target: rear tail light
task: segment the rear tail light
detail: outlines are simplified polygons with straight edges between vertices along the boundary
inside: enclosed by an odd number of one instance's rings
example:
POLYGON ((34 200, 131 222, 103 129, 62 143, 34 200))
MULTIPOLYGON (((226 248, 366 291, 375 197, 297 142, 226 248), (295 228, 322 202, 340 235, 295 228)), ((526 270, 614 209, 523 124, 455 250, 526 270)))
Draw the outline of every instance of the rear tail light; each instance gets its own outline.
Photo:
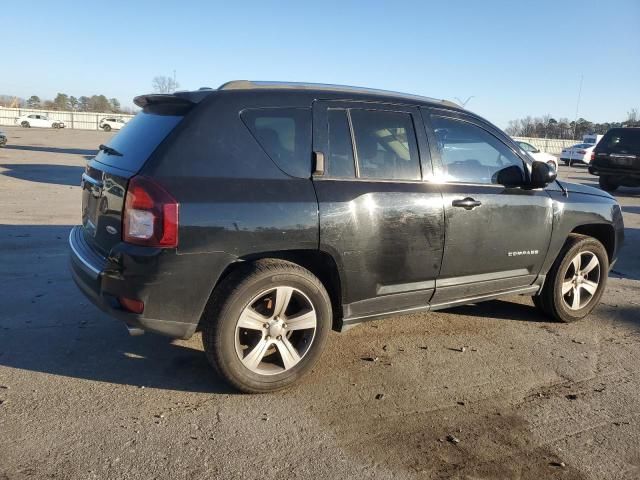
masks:
POLYGON ((595 154, 593 151, 591 154, 590 160, 593 161, 595 158, 595 154))
POLYGON ((179 204, 164 188, 153 180, 142 176, 137 176, 130 179, 126 197, 123 218, 123 241, 134 244, 164 248, 175 248, 178 244, 178 216, 179 204))

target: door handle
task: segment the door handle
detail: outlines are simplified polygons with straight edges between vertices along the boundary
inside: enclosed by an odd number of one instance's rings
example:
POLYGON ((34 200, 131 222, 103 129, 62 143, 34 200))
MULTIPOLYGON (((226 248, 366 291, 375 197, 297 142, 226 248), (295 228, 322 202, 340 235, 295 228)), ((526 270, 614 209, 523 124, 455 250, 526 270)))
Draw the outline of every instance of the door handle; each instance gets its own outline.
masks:
POLYGON ((458 207, 463 208, 467 210, 471 210, 481 205, 481 202, 474 199, 470 197, 465 197, 467 198, 454 200, 452 202, 452 206, 454 207, 458 207))

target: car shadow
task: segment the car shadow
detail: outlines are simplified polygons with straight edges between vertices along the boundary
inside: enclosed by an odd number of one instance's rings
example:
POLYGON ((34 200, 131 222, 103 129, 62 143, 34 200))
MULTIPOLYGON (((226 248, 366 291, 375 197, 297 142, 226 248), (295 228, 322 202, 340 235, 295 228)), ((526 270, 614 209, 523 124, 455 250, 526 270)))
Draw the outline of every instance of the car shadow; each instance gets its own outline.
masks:
POLYGON ((82 155, 90 157, 94 156, 98 153, 98 149, 89 149, 67 148, 63 148, 43 146, 10 145, 6 145, 4 148, 8 150, 15 150, 32 151, 39 152, 56 153, 78 155, 82 155))
POLYGON ((153 334, 131 337, 121 322, 111 318, 92 305, 73 283, 68 267, 68 253, 67 240, 71 226, 0 225, 0 301, 3 313, 0 317, 0 365, 17 369, 130 386, 207 393, 235 393, 216 374, 207 361, 198 334, 188 341, 176 340, 153 334))
POLYGON ((511 301, 504 299, 493 300, 460 306, 441 311, 457 315, 497 319, 544 323, 552 321, 537 309, 532 303, 526 304, 511 301))
POLYGON ((3 175, 17 179, 34 182, 72 186, 79 186, 84 167, 68 165, 36 164, 25 163, 18 164, 0 164, 0 168, 7 170, 0 171, 0 175, 3 175))

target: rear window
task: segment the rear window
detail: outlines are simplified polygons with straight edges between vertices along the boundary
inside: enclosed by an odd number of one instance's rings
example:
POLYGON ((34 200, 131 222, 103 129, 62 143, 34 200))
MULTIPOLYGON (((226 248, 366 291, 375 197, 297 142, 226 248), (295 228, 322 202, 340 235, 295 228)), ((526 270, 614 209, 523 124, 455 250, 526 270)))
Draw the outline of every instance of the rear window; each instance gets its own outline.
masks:
POLYGON ((241 114, 242 120, 265 151, 281 170, 294 177, 309 178, 311 174, 311 111, 307 108, 262 108, 244 110, 241 114))
POLYGON ((603 138, 597 145, 596 149, 601 152, 603 151, 611 153, 628 154, 640 154, 640 129, 632 128, 627 129, 617 129, 608 131, 603 138))
POLYGON ((132 172, 138 172, 152 153, 182 119, 184 116, 160 115, 140 112, 119 131, 106 145, 122 154, 122 156, 107 154, 101 150, 95 157, 98 162, 132 172))

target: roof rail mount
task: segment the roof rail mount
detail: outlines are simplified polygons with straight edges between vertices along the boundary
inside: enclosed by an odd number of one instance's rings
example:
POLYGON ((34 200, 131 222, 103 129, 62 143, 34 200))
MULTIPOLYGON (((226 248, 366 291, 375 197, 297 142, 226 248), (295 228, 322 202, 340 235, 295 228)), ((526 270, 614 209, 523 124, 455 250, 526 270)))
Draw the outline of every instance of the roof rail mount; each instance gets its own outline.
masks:
POLYGON ((235 80, 224 83, 217 90, 242 90, 263 89, 322 90, 349 93, 359 93, 400 97, 405 99, 440 103, 460 109, 459 105, 451 101, 404 93, 386 90, 344 85, 324 84, 319 83, 301 82, 265 81, 235 80))

